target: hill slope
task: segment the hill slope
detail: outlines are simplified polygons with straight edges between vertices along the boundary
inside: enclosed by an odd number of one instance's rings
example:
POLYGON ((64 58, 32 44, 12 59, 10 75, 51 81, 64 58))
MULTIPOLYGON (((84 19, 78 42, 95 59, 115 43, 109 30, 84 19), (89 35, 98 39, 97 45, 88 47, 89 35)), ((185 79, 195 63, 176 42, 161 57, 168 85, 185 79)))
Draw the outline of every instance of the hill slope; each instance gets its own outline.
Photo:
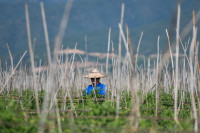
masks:
MULTIPOLYGON (((112 29, 111 38, 113 40, 115 49, 116 50, 118 42, 118 24, 120 20, 121 8, 121 3, 125 2, 125 8, 124 23, 129 25, 132 39, 136 48, 141 31, 145 32, 142 40, 140 52, 142 54, 148 55, 156 52, 156 44, 158 35, 161 35, 161 50, 164 51, 166 40, 165 29, 169 29, 170 21, 173 13, 176 8, 176 1, 172 0, 165 1, 155 0, 150 1, 146 0, 141 1, 135 0, 109 0, 111 1, 103 0, 75 0, 69 17, 69 22, 66 31, 65 37, 63 41, 63 48, 73 48, 77 40, 78 44, 78 48, 85 50, 85 45, 84 38, 87 34, 88 44, 88 51, 106 52, 107 46, 107 42, 108 30, 111 25, 112 29)), ((8 43, 14 56, 14 61, 18 60, 20 55, 29 48, 28 47, 24 7, 24 2, 27 0, 14 0, 10 1, 0 0, 0 11, 3 12, 0 16, 0 57, 5 60, 9 59, 7 50, 4 44, 8 43)), ((35 49, 35 58, 37 59, 41 58, 46 59, 46 52, 43 28, 40 7, 39 0, 32 0, 28 1, 31 29, 32 39, 36 38, 35 49)), ((51 49, 53 49, 53 44, 54 38, 57 34, 64 10, 65 4, 65 0, 46 0, 44 3, 49 34, 51 49)), ((192 17, 192 10, 198 10, 200 3, 198 0, 183 0, 181 7, 181 29, 187 24, 192 17)), ((26 56, 26 60, 30 57, 26 56)), ((124 47, 122 51, 125 51, 124 47)))

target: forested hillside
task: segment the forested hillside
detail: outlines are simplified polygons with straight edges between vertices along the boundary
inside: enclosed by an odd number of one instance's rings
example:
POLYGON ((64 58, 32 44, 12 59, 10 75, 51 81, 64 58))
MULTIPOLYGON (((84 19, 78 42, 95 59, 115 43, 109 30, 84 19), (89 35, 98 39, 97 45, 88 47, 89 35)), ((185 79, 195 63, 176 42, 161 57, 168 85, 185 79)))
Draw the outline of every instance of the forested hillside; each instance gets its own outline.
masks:
MULTIPOLYGON (((162 52, 166 47, 166 38, 165 29, 169 29, 171 19, 174 11, 176 11, 177 1, 173 0, 162 1, 160 0, 151 0, 153 1, 145 0, 142 1, 134 0, 74 0, 70 14, 65 36, 62 44, 64 48, 73 48, 76 41, 78 44, 78 49, 85 50, 85 43, 84 39, 86 34, 87 36, 88 52, 106 52, 107 48, 108 28, 112 27, 111 39, 114 43, 115 50, 117 50, 118 40, 118 23, 120 22, 121 8, 121 4, 125 2, 124 24, 128 24, 130 31, 133 44, 134 44, 136 48, 142 30, 144 34, 141 44, 140 51, 141 54, 148 55, 152 54, 156 52, 156 44, 158 35, 161 35, 160 45, 162 52)), ((6 43, 9 44, 15 63, 17 61, 24 51, 28 49, 28 43, 27 39, 25 15, 24 7, 24 3, 27 2, 29 7, 30 22, 31 28, 32 40, 35 41, 35 58, 37 62, 41 57, 43 60, 47 58, 41 13, 39 0, 30 0, 32 1, 24 0, 0 0, 0 56, 4 61, 9 59, 8 52, 6 48, 6 43)), ((58 32, 66 1, 64 0, 44 0, 44 4, 49 35, 50 40, 51 50, 53 49, 54 38, 58 32)), ((200 6, 200 2, 197 0, 183 0, 181 4, 181 31, 192 18, 192 12, 193 8, 197 13, 200 6)), ((29 56, 25 56, 25 61, 29 60, 29 56)), ((124 47, 122 51, 126 51, 124 47)))

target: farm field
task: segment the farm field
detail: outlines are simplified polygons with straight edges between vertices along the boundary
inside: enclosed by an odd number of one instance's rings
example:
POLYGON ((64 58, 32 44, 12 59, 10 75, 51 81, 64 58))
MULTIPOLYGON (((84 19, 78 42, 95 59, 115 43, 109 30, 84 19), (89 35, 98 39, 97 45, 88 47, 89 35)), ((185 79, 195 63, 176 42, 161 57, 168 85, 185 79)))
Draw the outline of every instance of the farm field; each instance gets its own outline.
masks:
MULTIPOLYGON (((66 98, 66 107, 63 111, 62 92, 59 92, 58 97, 58 104, 60 111, 60 119, 63 133, 64 132, 125 132, 135 130, 128 126, 130 116, 131 117, 131 98, 127 94, 127 92, 123 92, 123 96, 120 103, 119 111, 119 115, 120 116, 116 117, 116 104, 115 99, 111 100, 107 98, 102 98, 98 95, 96 100, 92 95, 86 97, 73 99, 73 105, 75 106, 75 110, 71 110, 70 100, 66 98)), ((155 95, 155 91, 151 92, 153 93, 145 96, 141 101, 140 106, 140 110, 138 118, 138 132, 148 132, 152 131, 165 132, 193 132, 193 125, 194 121, 191 117, 191 104, 189 98, 189 94, 186 94, 185 98, 185 102, 181 104, 178 117, 180 121, 180 125, 177 125, 173 118, 174 116, 174 100, 171 95, 172 94, 161 93, 160 100, 158 115, 159 116, 155 117, 156 99, 155 95)), ((36 105, 34 96, 34 92, 31 90, 23 90, 20 97, 18 90, 12 90, 8 94, 2 95, 0 101, 1 107, 0 121, 1 125, 0 132, 37 132, 39 123, 41 116, 38 116, 36 110, 36 105)), ((47 117, 45 129, 45 132, 58 132, 56 116, 56 112, 51 111, 47 117)), ((42 107, 42 103, 44 94, 43 90, 37 94, 39 94, 39 99, 40 107, 42 107)))

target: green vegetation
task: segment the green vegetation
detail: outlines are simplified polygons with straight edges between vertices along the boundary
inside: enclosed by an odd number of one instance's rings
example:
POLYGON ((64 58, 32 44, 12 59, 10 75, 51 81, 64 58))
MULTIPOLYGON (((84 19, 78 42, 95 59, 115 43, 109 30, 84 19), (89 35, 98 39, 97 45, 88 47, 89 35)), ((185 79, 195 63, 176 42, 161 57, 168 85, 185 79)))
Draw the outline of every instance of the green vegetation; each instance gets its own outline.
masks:
MULTIPOLYGON (((120 103, 119 113, 119 117, 120 118, 116 119, 116 101, 115 99, 112 101, 107 98, 103 98, 97 94, 97 100, 94 99, 94 94, 78 98, 74 98, 73 101, 77 115, 75 118, 74 112, 71 108, 69 99, 67 99, 66 105, 66 109, 63 113, 62 109, 62 105, 63 101, 61 97, 62 92, 58 92, 58 100, 60 111, 62 128, 63 132, 117 132, 115 133, 122 132, 127 123, 127 120, 130 114, 131 106, 131 100, 127 93, 123 91, 120 103)), ((179 114, 180 123, 181 127, 177 125, 173 119, 174 108, 174 100, 171 94, 161 93, 160 100, 159 114, 157 118, 155 116, 155 106, 156 108, 155 92, 152 92, 143 97, 142 103, 140 103, 140 112, 141 118, 139 122, 139 127, 138 132, 143 132, 152 130, 163 131, 183 131, 188 132, 193 131, 193 120, 190 113, 191 111, 191 105, 190 100, 189 93, 185 98, 185 102, 180 109, 179 114)), ((1 109, 0 118, 0 132, 8 133, 13 132, 13 133, 22 132, 33 133, 38 131, 40 118, 36 113, 36 108, 35 99, 33 95, 34 94, 32 90, 23 90, 20 97, 18 94, 20 94, 18 90, 14 90, 7 94, 3 94, 0 98, 0 111, 1 109)), ((58 132, 56 118, 56 114, 52 112, 48 114, 48 117, 45 128, 45 132, 58 132)), ((41 107, 44 95, 44 91, 39 91, 39 101, 41 107)))

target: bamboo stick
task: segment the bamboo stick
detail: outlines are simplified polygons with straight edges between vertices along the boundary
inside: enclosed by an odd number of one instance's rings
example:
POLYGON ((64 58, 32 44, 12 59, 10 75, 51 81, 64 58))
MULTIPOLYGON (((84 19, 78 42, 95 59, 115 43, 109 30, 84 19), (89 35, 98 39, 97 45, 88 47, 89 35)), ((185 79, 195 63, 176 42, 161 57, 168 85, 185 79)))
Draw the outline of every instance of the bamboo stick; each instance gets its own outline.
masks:
POLYGON ((159 67, 159 44, 160 36, 158 36, 157 47, 157 61, 156 74, 156 110, 155 117, 158 117, 158 110, 159 106, 158 108, 159 104, 159 87, 158 89, 159 85, 159 78, 158 80, 159 76, 158 74, 160 73, 158 73, 159 67))
POLYGON ((8 50, 11 62, 11 73, 13 70, 13 66, 14 68, 13 63, 13 57, 8 44, 6 44, 6 46, 8 50))
POLYGON ((108 71, 109 59, 109 55, 110 47, 110 43, 111 31, 111 27, 109 28, 108 41, 108 47, 107 52, 106 65, 106 75, 108 75, 108 71))
POLYGON ((35 72, 34 57, 34 53, 33 53, 31 40, 30 25, 29 18, 28 5, 29 4, 25 3, 25 13, 26 17, 27 31, 28 39, 29 49, 31 62, 31 66, 33 74, 34 89, 35 93, 35 98, 36 96, 35 101, 36 99, 35 103, 36 101, 37 113, 39 116, 40 112, 38 97, 38 92, 36 86, 36 76, 35 72))
POLYGON ((134 63, 134 54, 133 50, 134 52, 131 39, 129 31, 128 25, 126 25, 127 37, 128 44, 130 56, 131 56, 133 68, 135 66, 134 63))
POLYGON ((137 51, 135 59, 136 60, 135 63, 135 72, 137 69, 137 62, 139 51, 139 49, 143 35, 143 31, 142 30, 141 34, 138 44, 137 51))
MULTIPOLYGON (((199 74, 200 74, 200 68, 199 64, 197 50, 198 52, 196 39, 195 37, 195 54, 197 62, 197 66, 199 74)), ((193 25, 195 28, 195 11, 193 9, 193 25)))
POLYGON ((170 40, 167 29, 166 30, 167 37, 168 39, 169 49, 171 60, 172 66, 172 70, 173 78, 172 76, 173 80, 175 76, 174 70, 174 66, 172 53, 171 48, 170 40))
POLYGON ((54 50, 54 60, 56 61, 58 55, 57 51, 60 49, 62 41, 63 41, 64 36, 65 32, 68 22, 68 20, 70 12, 73 2, 73 0, 68 0, 66 4, 65 9, 62 20, 60 26, 59 32, 55 39, 54 50))
POLYGON ((130 63, 130 66, 133 68, 131 57, 130 52, 129 54, 129 49, 128 45, 129 47, 128 40, 126 40, 122 27, 121 23, 120 25, 119 23, 120 34, 121 32, 121 37, 124 43, 126 50, 126 54, 130 63))
POLYGON ((179 49, 179 35, 180 19, 180 5, 178 5, 177 18, 177 22, 176 37, 176 67, 175 71, 176 69, 175 73, 176 71, 175 83, 174 92, 175 96, 174 101, 175 99, 174 104, 174 118, 177 124, 179 123, 178 118, 178 109, 177 111, 178 107, 177 109, 178 105, 177 106, 178 98, 178 76, 179 78, 178 70, 180 69, 178 69, 179 49))
MULTIPOLYGON (((58 104, 57 98, 55 98, 56 112, 57 121, 58 129, 59 133, 62 133, 62 129, 60 116, 58 104)), ((57 96, 55 95, 54 95, 55 97, 57 96)))
POLYGON ((51 55, 50 46, 48 33, 46 20, 44 8, 43 2, 40 2, 41 10, 42 17, 44 30, 45 38, 46 46, 47 50, 48 60, 49 66, 51 63, 51 55))
POLYGON ((84 40, 85 38, 85 50, 86 58, 85 56, 86 60, 86 65, 88 61, 88 57, 87 46, 87 36, 86 34, 84 40))
POLYGON ((193 38, 191 43, 190 52, 190 57, 189 55, 190 59, 190 65, 191 63, 190 68, 190 88, 191 94, 190 92, 191 98, 191 102, 193 111, 193 115, 195 120, 194 127, 194 131, 197 132, 198 132, 198 120, 196 107, 194 95, 194 81, 193 68, 192 64, 194 55, 195 55, 194 51, 194 47, 196 38, 196 30, 194 26, 193 27, 193 38))
MULTIPOLYGON (((116 110, 116 119, 118 119, 119 115, 119 101, 120 103, 119 99, 119 95, 121 87, 121 34, 119 31, 119 38, 118 53, 118 83, 117 81, 118 85, 117 90, 117 95, 116 110)), ((124 3, 122 3, 121 12, 121 17, 120 24, 123 25, 124 11, 124 3)))

